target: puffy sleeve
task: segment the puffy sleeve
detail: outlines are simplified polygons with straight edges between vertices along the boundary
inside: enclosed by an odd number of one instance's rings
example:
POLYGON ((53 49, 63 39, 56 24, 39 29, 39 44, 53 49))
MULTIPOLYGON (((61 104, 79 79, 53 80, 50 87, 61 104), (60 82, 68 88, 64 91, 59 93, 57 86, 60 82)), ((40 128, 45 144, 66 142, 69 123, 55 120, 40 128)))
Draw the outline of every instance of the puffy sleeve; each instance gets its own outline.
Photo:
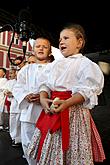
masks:
POLYGON ((7 88, 5 87, 8 85, 6 85, 8 81, 7 78, 2 78, 1 81, 0 85, 0 89, 1 91, 7 88))
POLYGON ((27 76, 25 75, 27 75, 26 72, 27 69, 26 68, 27 66, 23 68, 18 72, 17 77, 17 81, 15 85, 14 86, 12 91, 13 95, 18 102, 20 104, 24 99, 27 94, 29 94, 28 84, 27 86, 26 81, 27 76))
POLYGON ((86 107, 90 109, 91 109, 96 105, 98 105, 98 95, 100 95, 102 93, 104 85, 104 76, 99 66, 95 63, 91 61, 87 60, 86 62, 88 63, 82 63, 78 71, 77 75, 77 79, 78 79, 76 84, 72 89, 72 93, 76 93, 77 92, 81 94, 85 99, 85 102, 83 103, 84 107, 86 107))

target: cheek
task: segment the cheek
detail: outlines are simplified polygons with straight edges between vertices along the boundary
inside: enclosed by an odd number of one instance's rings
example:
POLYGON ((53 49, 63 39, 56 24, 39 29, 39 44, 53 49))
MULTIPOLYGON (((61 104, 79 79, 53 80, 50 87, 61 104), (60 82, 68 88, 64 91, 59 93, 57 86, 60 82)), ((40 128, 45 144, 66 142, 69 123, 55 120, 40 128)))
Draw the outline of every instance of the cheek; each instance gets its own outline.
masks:
POLYGON ((59 49, 61 52, 61 46, 59 44, 59 49))
POLYGON ((48 56, 50 53, 50 51, 45 50, 44 53, 45 56, 48 56))

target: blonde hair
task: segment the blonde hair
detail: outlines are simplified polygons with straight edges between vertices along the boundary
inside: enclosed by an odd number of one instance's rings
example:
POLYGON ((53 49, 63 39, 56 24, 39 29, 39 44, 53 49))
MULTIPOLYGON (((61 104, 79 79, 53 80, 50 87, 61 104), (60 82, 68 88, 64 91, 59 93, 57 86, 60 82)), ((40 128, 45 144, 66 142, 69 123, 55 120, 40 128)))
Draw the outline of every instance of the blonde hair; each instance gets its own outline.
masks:
POLYGON ((36 38, 36 40, 34 41, 32 50, 34 50, 34 49, 37 39, 43 39, 48 41, 50 45, 50 53, 51 51, 51 41, 47 38, 49 37, 41 37, 43 36, 36 38))

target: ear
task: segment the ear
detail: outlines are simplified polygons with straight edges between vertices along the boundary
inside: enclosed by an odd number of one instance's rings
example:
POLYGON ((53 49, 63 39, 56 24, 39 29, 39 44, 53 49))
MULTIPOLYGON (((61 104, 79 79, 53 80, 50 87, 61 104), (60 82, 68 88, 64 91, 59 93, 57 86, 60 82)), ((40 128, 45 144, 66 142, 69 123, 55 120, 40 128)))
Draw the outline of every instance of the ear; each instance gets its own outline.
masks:
POLYGON ((50 52, 48 56, 51 56, 52 52, 52 49, 50 49, 50 52))
POLYGON ((83 40, 84 39, 80 38, 79 37, 78 42, 77 48, 79 49, 83 48, 83 40))

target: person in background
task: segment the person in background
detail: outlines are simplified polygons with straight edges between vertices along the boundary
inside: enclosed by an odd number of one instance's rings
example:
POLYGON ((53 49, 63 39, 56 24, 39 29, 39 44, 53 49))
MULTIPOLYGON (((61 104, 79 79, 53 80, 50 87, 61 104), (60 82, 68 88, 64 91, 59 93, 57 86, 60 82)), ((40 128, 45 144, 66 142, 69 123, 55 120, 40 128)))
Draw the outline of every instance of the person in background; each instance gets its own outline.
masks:
POLYGON ((28 63, 27 59, 24 63, 24 65, 27 65, 28 63))
MULTIPOLYGON (((9 117, 10 119, 10 110, 11 102, 13 99, 12 91, 14 84, 15 86, 16 80, 16 69, 12 68, 9 70, 9 79, 6 84, 6 89, 4 91, 5 97, 6 95, 5 104, 5 110, 8 114, 8 121, 9 121, 10 121, 9 117)), ((8 123, 6 128, 5 126, 6 131, 7 130, 9 130, 9 122, 8 123)))
POLYGON ((4 116, 3 118, 4 112, 5 100, 6 96, 4 95, 4 91, 6 88, 6 86, 5 86, 7 82, 6 73, 6 69, 1 67, 0 70, 0 130, 3 130, 4 129, 3 125, 4 127, 4 119, 3 121, 4 116))
POLYGON ((15 58, 14 62, 17 66, 18 72, 25 64, 25 59, 24 61, 22 56, 18 56, 17 58, 16 56, 16 60, 15 58))
POLYGON ((25 158, 26 158, 29 165, 36 165, 36 161, 32 159, 29 158, 26 154, 27 149, 30 142, 33 134, 35 130, 35 124, 42 110, 42 108, 40 104, 40 101, 38 88, 39 80, 39 76, 48 63, 48 57, 51 53, 51 44, 48 38, 44 37, 41 36, 36 39, 33 46, 33 52, 37 60, 36 64, 32 62, 31 64, 27 65, 21 69, 18 73, 17 78, 17 82, 13 90, 13 94, 15 98, 18 102, 21 113, 20 122, 21 120, 21 135, 22 145, 24 153, 25 158))
MULTIPOLYGON (((21 124, 20 120, 21 110, 19 108, 18 102, 14 96, 13 93, 13 88, 12 91, 13 98, 11 102, 10 110, 10 114, 9 123, 10 127, 9 131, 12 141, 12 145, 13 147, 17 147, 21 146, 21 124)), ((22 57, 23 56, 18 56, 14 61, 15 64, 17 64, 16 73, 16 77, 18 73, 25 65, 25 63, 22 57)))
POLYGON ((31 54, 31 56, 30 54, 27 60, 28 64, 37 63, 37 59, 35 55, 31 54))
POLYGON ((36 129, 29 146, 27 152, 28 156, 36 158, 38 164, 41 165, 45 164, 46 165, 52 164, 53 165, 63 165, 61 164, 70 165, 92 165, 96 162, 103 162, 105 158, 105 154, 103 148, 100 136, 97 129, 92 117, 90 113, 90 109, 94 108, 94 106, 98 104, 98 96, 102 93, 104 85, 104 77, 102 72, 97 64, 93 62, 82 54, 85 44, 85 32, 82 26, 78 24, 70 24, 65 26, 60 33, 59 48, 64 57, 47 65, 45 69, 41 74, 39 78, 40 91, 40 101, 43 109, 36 124, 36 129), (50 106, 51 102, 53 104, 50 106))

